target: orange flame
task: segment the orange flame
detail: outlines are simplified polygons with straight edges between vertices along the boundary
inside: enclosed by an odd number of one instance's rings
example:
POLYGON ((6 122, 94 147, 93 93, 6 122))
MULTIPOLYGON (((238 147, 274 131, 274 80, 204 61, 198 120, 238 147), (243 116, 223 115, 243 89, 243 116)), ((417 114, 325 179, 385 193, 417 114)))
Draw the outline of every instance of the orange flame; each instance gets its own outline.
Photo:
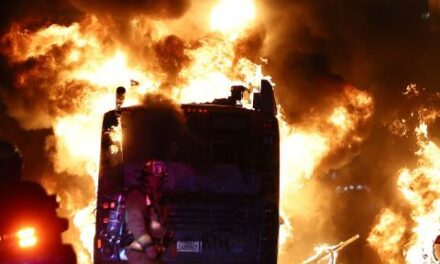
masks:
MULTIPOLYGON (((49 114, 45 113, 40 117, 26 118, 27 109, 17 107, 12 114, 19 119, 24 119, 26 128, 53 127, 54 137, 50 142, 56 150, 53 156, 55 172, 68 174, 79 177, 91 177, 96 186, 98 171, 102 117, 105 112, 114 108, 114 89, 119 86, 127 87, 125 106, 136 104, 145 93, 155 91, 168 84, 167 77, 151 57, 143 57, 144 45, 152 45, 174 31, 160 22, 153 22, 141 16, 132 18, 128 26, 130 45, 112 35, 114 29, 111 23, 106 23, 94 16, 87 16, 84 20, 67 26, 53 25, 35 32, 31 32, 15 24, 2 41, 12 43, 6 53, 12 63, 46 57, 46 67, 53 77, 47 85, 54 91, 60 90, 60 94, 72 92, 68 85, 73 83, 78 85, 78 98, 72 95, 69 110, 49 114)), ((263 77, 261 65, 241 56, 235 52, 234 46, 238 38, 246 34, 246 30, 253 26, 256 15, 256 4, 251 0, 236 1, 222 0, 212 9, 210 20, 211 32, 186 47, 184 54, 190 60, 180 70, 176 81, 169 90, 161 90, 180 102, 204 102, 229 95, 229 87, 234 84, 243 84, 253 89, 258 89, 259 82, 263 77)), ((281 208, 285 223, 281 229, 280 254, 286 254, 284 247, 286 241, 291 240, 295 230, 288 219, 296 213, 290 200, 292 196, 300 192, 303 184, 315 174, 323 159, 335 150, 345 149, 362 142, 363 136, 356 131, 370 119, 374 110, 372 95, 347 85, 329 113, 312 117, 312 122, 291 127, 280 115, 281 133, 281 208)), ((73 243, 80 263, 90 263, 93 243, 95 197, 88 197, 60 191, 46 179, 43 183, 50 192, 58 192, 62 210, 81 234, 79 239, 71 228, 66 242, 73 243)), ((17 77, 17 86, 24 86, 32 80, 28 76, 42 74, 38 72, 26 72, 17 77)), ((112 149, 116 153, 121 140, 119 127, 109 132, 114 143, 112 149)), ((246 101, 243 106, 248 106, 250 102, 246 101)))
POLYGON ((406 262, 411 264, 420 263, 434 263, 427 260, 434 261, 434 257, 432 251, 434 241, 440 230, 440 149, 433 141, 429 140, 427 124, 422 123, 415 129, 420 149, 416 153, 419 159, 418 167, 412 170, 404 169, 400 173, 398 181, 398 187, 411 206, 412 210, 411 215, 417 226, 413 229, 414 235, 408 245, 408 249, 405 255, 406 262))
MULTIPOLYGON (((433 263, 437 263, 433 254, 433 244, 440 231, 440 149, 438 145, 429 138, 429 123, 434 122, 439 115, 438 111, 424 108, 419 111, 420 124, 415 129, 415 134, 417 141, 418 149, 415 153, 418 160, 416 167, 412 169, 404 168, 400 170, 397 183, 398 188, 409 205, 411 211, 410 216, 416 225, 412 227, 408 224, 406 220, 389 209, 381 212, 380 220, 373 228, 368 241, 378 252, 382 259, 392 260, 392 263, 400 263, 404 260, 408 264, 433 263), (409 238, 403 239, 404 232, 412 233, 409 238)), ((411 91, 417 95, 415 87, 411 86, 411 91)))
MULTIPOLYGON (((99 158, 102 117, 105 112, 114 108, 114 89, 119 86, 125 86, 127 90, 125 106, 136 104, 145 93, 157 90, 167 79, 154 63, 144 61, 117 38, 112 38, 112 24, 107 25, 94 16, 88 16, 83 20, 69 26, 53 25, 32 33, 16 23, 1 40, 10 44, 8 50, 2 51, 9 57, 10 63, 19 63, 30 59, 47 58, 45 66, 53 77, 48 85, 55 91, 71 92, 67 86, 71 83, 77 84, 81 97, 71 97, 71 111, 61 112, 51 116, 44 115, 40 118, 26 119, 25 125, 30 128, 53 127, 54 137, 50 142, 56 150, 53 155, 55 172, 92 178, 96 188, 99 158)), ((256 64, 245 58, 237 57, 234 51, 234 40, 242 31, 239 25, 251 21, 255 12, 253 2, 249 0, 242 3, 244 10, 229 19, 227 24, 218 24, 218 19, 223 17, 230 1, 223 1, 213 8, 212 19, 213 31, 222 31, 221 35, 211 34, 199 40, 196 46, 186 50, 190 63, 179 72, 179 80, 170 91, 170 95, 181 102, 204 102, 229 95, 229 87, 233 84, 258 85, 257 79, 261 78, 261 66, 256 64), (247 16, 243 16, 243 11, 250 8, 247 16)), ((42 181, 50 192, 58 192, 61 208, 80 232, 81 245, 70 229, 67 237, 69 243, 73 243, 78 256, 79 263, 90 263, 91 259, 94 227, 93 211, 95 197, 80 197, 67 193, 61 193, 49 180, 42 181), (86 208, 78 208, 79 201, 90 200, 86 208)), ((137 42, 145 39, 146 44, 153 43, 167 35, 169 30, 163 24, 148 22, 141 17, 131 19, 130 30, 137 42), (151 34, 145 38, 145 30, 150 30, 151 34)), ((47 74, 49 73, 23 72, 17 79, 17 86, 25 86, 30 80, 30 75, 47 74)), ((121 141, 119 128, 114 128, 110 133, 113 143, 112 150, 116 152, 121 141)), ((15 116, 19 119, 26 114, 26 109, 16 109, 15 116)))
POLYGON ((381 212, 377 222, 374 226, 367 239, 368 243, 374 246, 377 250, 382 260, 387 263, 393 264, 402 263, 402 248, 404 244, 403 236, 406 230, 406 226, 407 224, 405 218, 389 209, 385 209, 381 211, 381 212))
POLYGON ((364 125, 370 119, 373 114, 374 109, 372 96, 351 86, 347 86, 336 105, 328 116, 318 116, 313 122, 294 127, 290 126, 280 116, 280 135, 281 139, 280 154, 281 171, 280 178, 281 198, 280 203, 282 215, 284 223, 280 230, 280 259, 281 263, 287 262, 291 260, 286 244, 290 240, 295 236, 295 230, 290 221, 290 218, 302 213, 304 207, 316 201, 301 201, 301 203, 292 203, 295 197, 303 191, 304 183, 307 181, 316 173, 324 159, 333 152, 342 149, 350 149, 353 145, 362 143, 364 135, 358 134, 357 130, 364 125), (346 109, 351 108, 350 112, 346 109))
POLYGON ((255 19, 256 13, 256 8, 254 2, 251 0, 242 0, 238 1, 232 0, 220 0, 218 4, 213 8, 211 15, 211 29, 216 30, 228 35, 233 39, 237 38, 240 33, 249 26, 250 23, 255 19))

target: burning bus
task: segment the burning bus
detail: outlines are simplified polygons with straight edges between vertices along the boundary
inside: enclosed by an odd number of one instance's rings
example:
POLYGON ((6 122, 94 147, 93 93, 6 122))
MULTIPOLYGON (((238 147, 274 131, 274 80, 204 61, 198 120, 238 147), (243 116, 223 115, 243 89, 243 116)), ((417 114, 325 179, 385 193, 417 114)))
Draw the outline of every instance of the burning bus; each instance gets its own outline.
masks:
MULTIPOLYGON (((142 186, 144 208, 150 212, 143 222, 151 221, 151 215, 167 230, 159 237, 152 237, 148 245, 156 250, 155 258, 163 263, 277 263, 279 219, 279 133, 273 89, 269 81, 262 79, 259 93, 254 91, 252 109, 243 108, 239 103, 246 88, 242 86, 232 86, 230 97, 203 104, 183 104, 178 106, 183 118, 184 128, 170 138, 166 133, 175 132, 172 126, 161 127, 161 121, 168 124, 166 110, 148 104, 122 108, 125 91, 121 86, 117 91, 116 109, 106 113, 103 121, 94 249, 94 264, 127 263, 135 233, 130 226, 130 192, 137 186, 142 186)), ((152 225, 146 224, 147 230, 152 225)))

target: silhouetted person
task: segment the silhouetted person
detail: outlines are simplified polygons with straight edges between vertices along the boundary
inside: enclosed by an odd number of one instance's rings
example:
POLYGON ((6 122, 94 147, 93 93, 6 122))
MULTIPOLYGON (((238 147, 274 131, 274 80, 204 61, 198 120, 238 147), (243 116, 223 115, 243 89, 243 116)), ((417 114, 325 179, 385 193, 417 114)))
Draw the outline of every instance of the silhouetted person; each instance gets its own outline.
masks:
POLYGON ((4 141, 0 141, 0 206, 1 210, 0 225, 0 263, 27 263, 31 260, 41 263, 72 264, 76 263, 76 257, 72 247, 63 245, 61 239, 61 233, 67 229, 68 223, 66 219, 59 218, 56 213, 56 209, 58 206, 55 196, 49 196, 41 186, 36 183, 22 180, 22 157, 20 152, 16 146, 4 141), (32 228, 34 233, 30 235, 30 241, 23 240, 26 244, 21 246, 17 231, 32 228), (32 241, 35 237, 36 241, 32 241))

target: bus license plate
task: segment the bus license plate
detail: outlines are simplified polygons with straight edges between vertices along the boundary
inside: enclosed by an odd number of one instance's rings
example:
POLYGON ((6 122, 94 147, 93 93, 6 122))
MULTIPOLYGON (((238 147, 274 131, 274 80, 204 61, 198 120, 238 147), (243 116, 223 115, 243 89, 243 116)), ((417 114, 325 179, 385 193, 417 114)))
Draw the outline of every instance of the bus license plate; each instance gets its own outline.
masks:
POLYGON ((177 252, 188 252, 197 253, 201 252, 201 245, 202 245, 201 241, 177 241, 177 252))

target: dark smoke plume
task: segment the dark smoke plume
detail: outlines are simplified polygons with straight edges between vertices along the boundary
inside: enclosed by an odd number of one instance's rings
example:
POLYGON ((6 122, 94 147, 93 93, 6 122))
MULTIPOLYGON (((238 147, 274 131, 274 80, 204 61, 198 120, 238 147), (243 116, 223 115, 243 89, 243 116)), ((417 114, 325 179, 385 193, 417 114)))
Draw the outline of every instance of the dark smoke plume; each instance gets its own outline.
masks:
POLYGON ((28 60, 10 65, 7 72, 13 73, 9 77, 9 86, 5 88, 1 94, 5 103, 9 106, 8 113, 20 121, 21 125, 26 129, 31 129, 50 128, 55 117, 59 117, 77 110, 85 92, 85 84, 78 81, 61 82, 58 72, 53 69, 62 66, 69 67, 63 63, 70 45, 65 45, 61 47, 54 46, 46 55, 28 59, 28 60))
MULTIPOLYGON (((345 1, 281 1, 263 1, 267 33, 266 45, 264 51, 270 60, 267 70, 276 82, 278 99, 282 105, 289 121, 294 124, 302 124, 307 122, 311 116, 325 112, 325 108, 331 106, 331 98, 336 98, 341 91, 341 84, 349 83, 372 94, 375 100, 375 117, 369 136, 351 163, 333 163, 334 172, 325 173, 320 177, 319 184, 328 190, 333 190, 340 184, 367 184, 372 191, 355 195, 347 194, 337 195, 330 206, 324 207, 319 217, 327 217, 332 224, 328 229, 334 229, 335 236, 334 243, 359 232, 365 240, 377 214, 381 208, 389 207, 409 217, 406 206, 397 189, 396 184, 398 169, 414 164, 414 151, 417 149, 410 130, 408 137, 402 138, 396 137, 388 128, 398 117, 403 118, 401 111, 415 107, 402 96, 406 86, 411 83, 416 83, 430 91, 438 91, 440 84, 440 75, 436 72, 440 67, 440 45, 439 16, 435 9, 429 9, 428 1, 410 0, 381 1, 377 0, 345 1)), ((340 261, 344 263, 382 263, 363 239, 343 253, 340 261)), ((315 232, 296 229, 298 235, 306 234, 318 236, 324 229, 315 232)), ((301 241, 297 241, 296 246, 301 247, 301 241)), ((326 164, 328 170, 332 164, 326 164)), ((317 217, 316 221, 324 221, 317 217)))
POLYGON ((176 18, 181 16, 186 12, 190 5, 190 0, 132 0, 128 1, 120 0, 97 0, 93 1, 83 0, 70 0, 72 3, 88 13, 101 14, 108 14, 114 17, 121 18, 130 18, 137 15, 145 15, 156 18, 176 18))
MULTIPOLYGON (((8 140, 17 145, 23 151, 24 167, 24 178, 40 181, 44 176, 52 173, 51 163, 45 152, 46 137, 51 134, 51 129, 45 129, 26 131, 22 128, 23 123, 18 123, 15 119, 10 117, 10 113, 4 104, 16 104, 17 108, 16 112, 27 111, 30 107, 36 112, 45 112, 47 113, 57 111, 58 107, 63 102, 58 102, 50 106, 43 101, 42 97, 47 97, 47 93, 43 91, 37 96, 38 92, 33 95, 27 88, 19 91, 15 90, 17 78, 20 72, 28 70, 37 67, 37 63, 48 64, 42 58, 14 65, 9 64, 6 54, 3 53, 7 47, 8 43, 2 40, 0 46, 0 139, 8 140), (23 100, 18 98, 26 93, 30 96, 23 100), (49 110, 42 110, 41 108, 49 110)), ((37 30, 42 27, 50 25, 54 23, 67 25, 71 23, 82 16, 82 12, 66 1, 62 0, 19 0, 15 1, 0 1, 0 35, 4 35, 13 25, 18 23, 24 26, 31 31, 37 30)), ((28 85, 35 89, 35 83, 31 85, 30 82, 46 77, 33 75, 34 80, 28 80, 28 85)), ((38 126, 48 128, 46 125, 38 126)))
POLYGON ((281 100, 289 101, 290 107, 288 107, 289 116, 296 116, 318 104, 322 98, 331 96, 332 92, 318 81, 342 77, 355 86, 374 92, 379 116, 386 116, 398 101, 398 96, 409 83, 417 83, 434 89, 439 86, 440 78, 433 71, 439 64, 440 51, 436 48, 439 41, 439 32, 431 29, 438 21, 425 19, 423 15, 428 11, 427 2, 414 0, 394 1, 386 1, 362 0, 355 3, 348 1, 271 1, 266 4, 270 43, 266 47, 270 62, 268 70, 278 82, 281 100))
POLYGON ((266 36, 266 29, 262 26, 260 26, 255 29, 249 32, 243 37, 237 40, 234 48, 235 54, 237 59, 242 58, 246 58, 257 64, 261 64, 260 55, 261 57, 261 51, 263 47, 266 36))
POLYGON ((122 118, 122 124, 126 124, 130 129, 124 131, 124 159, 134 161, 142 161, 155 159, 160 160, 169 160, 172 155, 173 146, 180 136, 185 130, 185 117, 180 107, 171 99, 159 94, 146 94, 143 98, 141 104, 144 111, 140 113, 132 120, 128 117, 127 119, 122 118))
POLYGON ((76 8, 66 0, 18 0, 14 1, 0 1, 0 34, 4 34, 12 23, 19 23, 27 25, 29 29, 37 29, 45 25, 49 25, 55 23, 64 25, 69 24, 76 20, 78 17, 82 16, 82 12, 76 8))
MULTIPOLYGON (((92 178, 75 175, 56 168, 56 154, 59 150, 51 127, 54 123, 54 119, 74 113, 77 109, 87 107, 83 97, 84 93, 93 93, 93 87, 80 81, 69 81, 61 72, 70 70, 77 65, 67 63, 66 57, 73 50, 83 51, 69 41, 59 44, 46 44, 47 51, 36 56, 29 56, 24 60, 13 60, 14 52, 25 54, 25 48, 29 42, 30 35, 53 24, 68 26, 75 22, 84 22, 90 13, 98 14, 102 24, 107 25, 112 34, 102 30, 98 34, 109 43, 127 41, 130 32, 128 26, 134 14, 158 18, 180 17, 189 6, 189 1, 133 1, 129 3, 96 1, 92 4, 81 1, 53 0, 45 1, 35 0, 19 1, 1 1, 0 7, 0 139, 13 142, 22 150, 24 161, 24 178, 43 183, 48 192, 57 194, 62 202, 59 213, 73 220, 73 213, 89 205, 90 197, 94 196, 94 184, 92 178), (15 30, 20 39, 14 43, 19 43, 19 47, 13 47, 14 42, 6 33, 15 30)), ((145 46, 153 44, 137 39, 129 42, 128 48, 137 48, 136 53, 142 49, 151 50, 150 55, 153 49, 145 46)), ((70 222, 71 229, 66 236, 69 242, 80 240, 72 222, 70 222)), ((77 63, 83 63, 88 59, 86 54, 80 53, 77 63)))
MULTIPOLYGON (((375 101, 375 124, 362 124, 362 136, 369 135, 366 141, 345 153, 344 146, 326 160, 315 179, 304 188, 316 199, 312 220, 292 217, 295 232, 307 240, 293 240, 289 245, 291 251, 298 254, 292 263, 300 263, 311 251, 316 242, 337 242, 359 232, 363 239, 344 251, 341 256, 342 263, 376 264, 381 262, 364 241, 379 210, 387 206, 407 216, 407 209, 403 203, 396 188, 397 171, 404 166, 412 164, 412 154, 416 147, 411 140, 393 135, 388 128, 395 119, 407 116, 398 110, 416 107, 404 99, 401 94, 409 83, 416 83, 430 91, 434 91, 440 87, 440 76, 437 72, 440 67, 440 19, 434 12, 427 16, 428 4, 423 0, 362 0, 356 1, 319 0, 313 1, 261 0, 258 15, 265 29, 254 33, 236 44, 236 52, 254 61, 258 61, 261 54, 269 58, 265 73, 271 75, 276 85, 277 100, 282 104, 286 116, 292 124, 302 126, 313 118, 328 112, 349 84, 372 93, 375 101), (354 196, 347 194, 335 194, 334 190, 339 184, 363 183, 370 187, 371 191, 354 196)), ((187 62, 185 42, 172 35, 155 44, 129 38, 129 19, 137 15, 145 15, 157 19, 181 17, 189 8, 189 0, 133 1, 38 0, 29 1, 19 0, 13 2, 1 1, 0 6, 1 13, 0 28, 2 34, 9 29, 12 22, 25 23, 32 31, 51 23, 69 24, 86 13, 98 14, 103 21, 116 24, 115 38, 108 37, 109 41, 127 41, 126 46, 145 52, 139 54, 145 58, 155 57, 162 62, 160 66, 172 81, 187 62)), ((38 120, 43 122, 32 128, 49 127, 44 121, 56 115, 71 112, 73 106, 65 98, 81 98, 81 83, 71 83, 47 93, 48 85, 33 95, 29 90, 34 83, 49 82, 57 76, 33 74, 24 82, 26 89, 17 89, 20 72, 44 71, 52 64, 56 64, 59 50, 69 48, 65 46, 51 49, 50 56, 37 58, 11 65, 3 56, 0 61, 0 92, 3 96, 3 103, 16 106, 9 113, 29 110, 41 118, 24 121, 28 124, 38 120)), ((0 106, 0 137, 14 141, 22 148, 29 177, 37 179, 46 174, 53 173, 49 157, 44 150, 47 136, 53 134, 51 130, 24 131, 17 122, 6 114, 6 107, 0 106)), ((67 193, 79 194, 84 186, 89 186, 88 193, 92 193, 90 180, 63 175, 55 175, 70 183, 67 193)), ((299 196, 295 203, 303 203, 306 196, 299 196)), ((53 189, 61 189, 67 186, 58 186, 54 183, 53 189)))
POLYGON ((154 44, 153 48, 154 52, 157 62, 161 69, 161 71, 167 74, 167 83, 164 85, 172 85, 177 83, 180 81, 179 76, 181 69, 189 64, 190 60, 188 56, 185 52, 188 47, 183 40, 178 37, 174 35, 170 35, 165 38, 154 44))

